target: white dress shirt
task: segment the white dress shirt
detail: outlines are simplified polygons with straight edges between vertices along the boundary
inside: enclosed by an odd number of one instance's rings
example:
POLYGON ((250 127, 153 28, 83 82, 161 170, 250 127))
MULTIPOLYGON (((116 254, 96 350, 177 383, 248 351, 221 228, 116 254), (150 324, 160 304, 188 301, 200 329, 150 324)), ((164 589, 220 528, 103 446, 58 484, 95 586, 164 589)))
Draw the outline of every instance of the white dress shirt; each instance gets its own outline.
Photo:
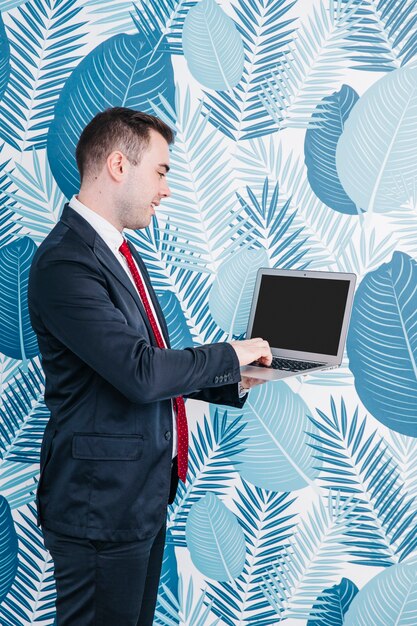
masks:
MULTIPOLYGON (((78 198, 74 195, 69 202, 69 206, 84 218, 96 231, 108 246, 115 256, 118 261, 121 265, 140 296, 133 277, 128 266, 126 259, 119 249, 124 240, 123 235, 107 220, 94 211, 90 209, 78 200, 78 198)), ((137 265, 135 260, 133 259, 142 280, 149 303, 166 348, 165 340, 163 336, 162 330, 145 282, 141 273, 140 269, 137 265)), ((174 409, 172 409, 173 413, 172 428, 173 438, 172 457, 176 456, 177 452, 177 438, 176 419, 174 409)))

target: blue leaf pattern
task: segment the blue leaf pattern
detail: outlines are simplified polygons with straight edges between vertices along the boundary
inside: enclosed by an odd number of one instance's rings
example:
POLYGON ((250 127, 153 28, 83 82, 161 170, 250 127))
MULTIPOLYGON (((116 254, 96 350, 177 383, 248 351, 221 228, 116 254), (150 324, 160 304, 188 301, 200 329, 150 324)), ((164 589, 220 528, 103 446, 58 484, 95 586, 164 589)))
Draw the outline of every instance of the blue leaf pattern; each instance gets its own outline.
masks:
POLYGON ((307 626, 343 626, 344 622, 344 616, 350 606, 353 599, 358 592, 357 586, 350 579, 342 578, 340 584, 324 590, 323 594, 318 597, 317 602, 312 608, 316 610, 318 617, 311 619, 307 622, 307 626))
POLYGON ((190 10, 184 22, 182 43, 185 57, 192 75, 206 87, 218 90, 226 90, 232 88, 238 83, 242 76, 244 60, 244 50, 241 37, 233 22, 217 4, 215 0, 202 0, 190 10))
POLYGON ((30 264, 37 247, 29 237, 24 237, 0 248, 0 292, 2 296, 0 300, 0 350, 5 354, 14 358, 24 361, 37 355, 39 351, 36 337, 30 323, 27 299, 27 292, 30 264))
MULTIPOLYGON (((171 594, 174 599, 178 602, 178 587, 179 579, 177 567, 177 561, 175 553, 175 547, 171 539, 170 533, 168 531, 164 551, 159 587, 159 594, 171 594)), ((174 622, 170 622, 172 626, 175 624, 179 624, 179 620, 177 618, 174 622)), ((161 613, 166 614, 166 612, 161 608, 161 613)))
POLYGON ((0 12, 3 13, 28 2, 28 0, 0 0, 0 12))
POLYGON ((384 212, 401 207, 402 203, 406 201, 417 176, 417 67, 406 67, 390 73, 379 80, 363 94, 346 121, 344 129, 336 148, 336 162, 338 175, 346 192, 359 209, 371 212, 384 212), (409 154, 409 159, 404 161, 404 154, 409 154))
MULTIPOLYGON (((300 397, 291 390, 287 384, 281 381, 277 381, 272 384, 254 387, 244 407, 240 410, 246 423, 243 434, 247 439, 244 449, 235 456, 235 464, 241 476, 258 487, 274 491, 288 491, 300 489, 312 483, 318 474, 318 464, 314 461, 312 453, 307 445, 311 438, 306 433, 308 422, 308 407, 300 397)), ((233 415, 236 409, 228 411, 233 415)))
POLYGON ((3 20, 0 12, 0 100, 2 99, 3 95, 8 83, 10 72, 10 49, 9 44, 4 25, 3 20))
POLYGON ((377 420, 396 431, 417 438, 417 308, 415 304, 417 300, 417 262, 406 254, 395 251, 391 261, 365 276, 359 287, 355 298, 347 347, 351 369, 355 377, 355 386, 359 396, 365 406, 377 420))
MULTIPOLYGON (((50 414, 44 402, 45 379, 26 307, 27 274, 33 253, 60 217, 65 198, 78 192, 79 182, 74 153, 80 130, 99 110, 118 104, 158 115, 175 130, 175 143, 170 147, 169 198, 165 198, 148 228, 125 233, 145 262, 164 313, 173 349, 244 338, 256 271, 259 266, 356 272, 358 289, 342 368, 252 387, 242 408, 187 401, 190 446, 187 480, 179 483, 175 500, 167 509, 167 537, 154 624, 162 626, 275 626, 280 622, 302 626, 416 626, 415 568, 417 549, 417 476, 415 456, 417 437, 416 331, 417 193, 417 17, 415 0, 84 0, 0 0, 0 494, 0 622, 3 626, 56 625, 53 562, 43 547, 34 504, 42 435, 50 414)), ((238 387, 224 387, 235 401, 238 387)), ((314 301, 306 303, 306 316, 314 307, 314 301)))
POLYGON ((365 585, 353 600, 346 615, 344 626, 381 626, 381 622, 387 626, 397 624, 407 626, 411 626, 416 623, 417 615, 417 560, 415 556, 411 561, 395 565, 382 572, 365 585))
POLYGON ((254 286, 258 269, 262 267, 268 267, 268 257, 264 248, 254 250, 243 249, 224 262, 220 267, 216 278, 212 286, 209 298, 209 304, 211 313, 218 326, 231 336, 238 336, 244 332, 247 326, 254 286))
POLYGON ((351 32, 347 38, 345 49, 355 63, 354 69, 365 71, 383 72, 394 70, 399 66, 407 63, 417 54, 417 39, 415 26, 416 20, 414 11, 415 5, 414 0, 404 0, 399 3, 395 0, 376 0, 376 2, 366 3, 359 3, 357 14, 363 27, 358 29, 352 25, 351 32))
POLYGON ((340 182, 336 168, 336 148, 339 138, 343 131, 345 122, 358 99, 357 93, 349 86, 343 85, 340 91, 324 98, 318 106, 312 116, 312 121, 319 119, 314 128, 307 129, 304 147, 308 180, 315 194, 328 206, 342 213, 357 214, 356 206, 347 195, 340 182))
POLYGON ((8 502, 3 496, 0 496, 0 535, 1 539, 0 548, 0 604, 7 595, 16 575, 18 562, 18 542, 13 520, 8 502))
POLYGON ((215 580, 221 581, 234 580, 242 571, 245 560, 245 544, 243 532, 235 516, 214 494, 208 492, 205 496, 193 505, 188 516, 186 531, 186 539, 193 563, 205 575, 215 580))
POLYGON ((295 0, 268 0, 256 1, 238 0, 232 4, 236 17, 236 26, 242 38, 245 52, 245 61, 241 80, 233 90, 219 91, 215 93, 205 92, 204 108, 212 125, 217 128, 226 136, 236 141, 258 137, 275 132, 277 128, 275 121, 271 119, 260 99, 261 84, 274 70, 279 57, 284 55, 296 29, 294 17, 288 17, 288 13, 295 4, 295 0))
POLYGON ((350 418, 343 397, 339 414, 332 397, 330 414, 317 408, 319 419, 309 416, 317 431, 310 433, 314 442, 311 446, 315 452, 315 456, 322 464, 321 480, 325 488, 355 498, 355 512, 357 519, 346 533, 346 540, 351 562, 373 567, 389 566, 405 558, 416 549, 417 541, 417 532, 416 513, 413 509, 414 499, 408 495, 406 488, 397 470, 396 464, 384 451, 385 443, 375 430, 369 433, 366 428, 368 419, 359 419, 358 408, 350 418))
POLYGON ((167 323, 171 347, 174 349, 181 349, 193 346, 193 340, 185 317, 178 299, 172 291, 165 291, 158 294, 158 298, 167 323))

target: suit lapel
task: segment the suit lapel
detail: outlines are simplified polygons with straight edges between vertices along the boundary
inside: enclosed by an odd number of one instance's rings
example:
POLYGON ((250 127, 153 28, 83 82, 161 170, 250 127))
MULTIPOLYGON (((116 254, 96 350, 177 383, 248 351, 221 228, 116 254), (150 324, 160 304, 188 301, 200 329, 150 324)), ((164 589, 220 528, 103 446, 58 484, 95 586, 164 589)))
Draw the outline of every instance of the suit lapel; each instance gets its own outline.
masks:
POLYGON ((132 296, 138 308, 140 313, 144 320, 148 329, 150 336, 153 337, 153 331, 141 299, 135 287, 122 267, 115 257, 113 253, 107 245, 98 234, 97 235, 94 245, 94 251, 99 260, 128 291, 132 296))
MULTIPOLYGON (((79 214, 66 203, 61 216, 61 221, 76 232, 93 250, 99 260, 113 275, 122 286, 131 294, 148 329, 150 336, 153 337, 153 331, 140 297, 135 287, 129 277, 108 246, 93 227, 79 214)), ((153 289, 145 266, 142 260, 132 244, 130 248, 145 281, 157 315, 165 339, 169 348, 169 341, 168 332, 164 317, 155 293, 153 289)))

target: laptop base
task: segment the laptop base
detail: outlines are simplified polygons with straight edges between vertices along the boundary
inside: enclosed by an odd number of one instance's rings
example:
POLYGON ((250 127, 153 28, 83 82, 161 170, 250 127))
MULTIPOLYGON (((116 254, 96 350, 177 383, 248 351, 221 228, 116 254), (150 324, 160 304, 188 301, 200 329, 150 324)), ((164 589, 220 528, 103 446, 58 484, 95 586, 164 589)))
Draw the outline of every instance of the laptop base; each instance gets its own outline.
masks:
POLYGON ((338 365, 323 364, 323 365, 306 370, 295 371, 281 370, 265 367, 250 365, 240 367, 241 375, 246 377, 265 380, 266 381, 271 381, 296 376, 305 376, 312 372, 337 368, 338 365))

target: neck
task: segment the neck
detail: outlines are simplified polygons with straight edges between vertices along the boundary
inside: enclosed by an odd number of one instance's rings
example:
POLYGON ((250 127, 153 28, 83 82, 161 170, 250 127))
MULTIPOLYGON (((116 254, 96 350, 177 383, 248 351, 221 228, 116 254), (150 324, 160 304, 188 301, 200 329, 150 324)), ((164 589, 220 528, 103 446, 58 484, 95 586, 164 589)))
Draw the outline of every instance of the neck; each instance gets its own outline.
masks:
POLYGON ((122 234, 123 228, 116 219, 114 213, 114 208, 113 210, 111 200, 109 203, 109 194, 104 193, 104 191, 100 189, 86 189, 82 187, 76 197, 84 205, 108 221, 122 234))

